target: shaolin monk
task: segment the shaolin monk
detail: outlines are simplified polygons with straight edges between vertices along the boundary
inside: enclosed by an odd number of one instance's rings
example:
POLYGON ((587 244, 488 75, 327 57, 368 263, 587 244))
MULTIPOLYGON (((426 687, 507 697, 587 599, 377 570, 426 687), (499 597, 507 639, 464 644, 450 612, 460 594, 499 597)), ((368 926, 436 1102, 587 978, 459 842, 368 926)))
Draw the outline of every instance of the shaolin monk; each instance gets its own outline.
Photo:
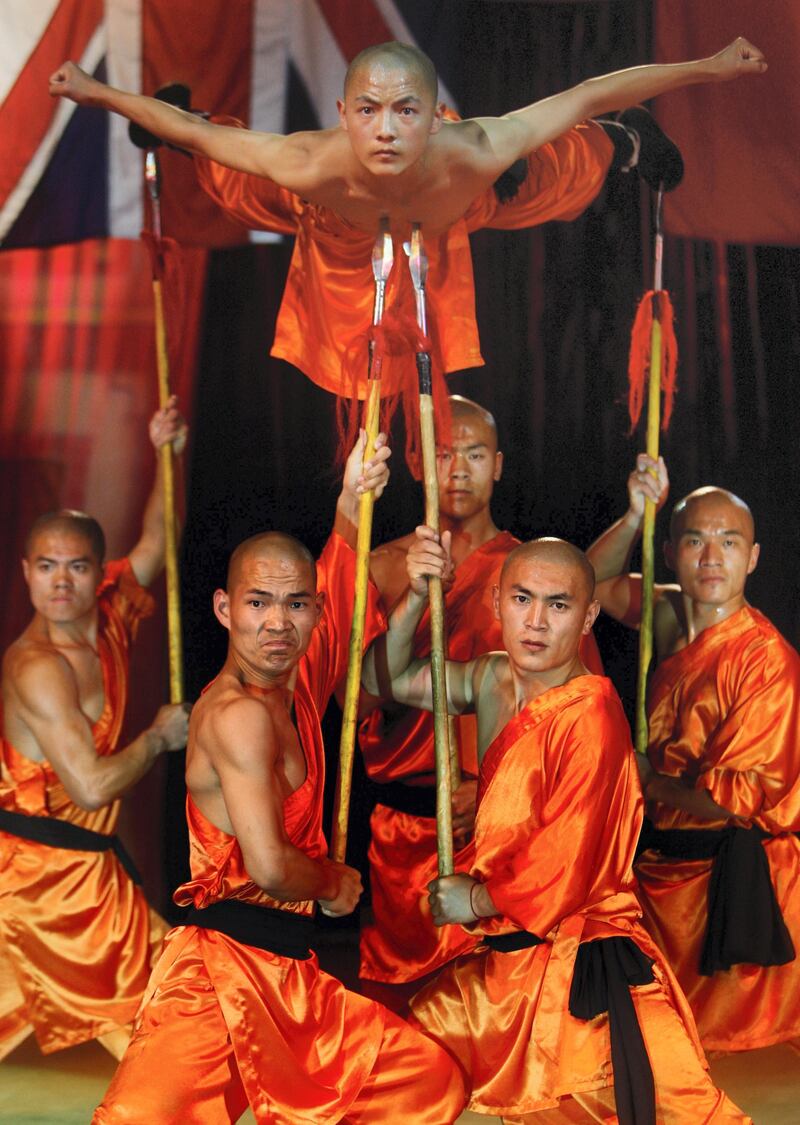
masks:
MULTIPOLYGON (((435 768, 432 718, 430 712, 386 702, 369 716, 360 729, 360 745, 378 803, 371 817, 370 872, 373 921, 362 927, 360 972, 366 992, 399 1009, 430 973, 456 955, 475 947, 477 937, 456 927, 434 927, 424 891, 436 874, 435 768)), ((500 479, 503 466, 494 417, 479 405, 456 394, 450 398, 452 421, 449 442, 437 450, 441 527, 449 531, 456 578, 444 597, 449 656, 463 662, 502 646, 500 626, 494 612, 492 594, 505 559, 519 541, 495 525, 490 508, 495 483, 500 479)), ((469 869, 475 852, 471 837, 474 822, 477 769, 475 715, 461 715, 454 722, 463 779, 454 794, 454 823, 460 848, 455 862, 469 869)), ((393 608, 407 589, 406 553, 416 537, 412 533, 373 550, 370 570, 387 609, 393 608)), ((414 640, 414 656, 426 656, 431 649, 428 614, 419 623, 414 640)), ((591 671, 602 671, 592 632, 581 638, 583 659, 591 671)))
MULTIPOLYGON (((654 638, 659 662, 649 686, 649 748, 640 766, 649 819, 636 868, 646 926, 666 955, 692 1007, 704 1048, 729 1051, 757 1048, 800 1036, 800 839, 800 658, 776 628, 745 600, 745 585, 759 558, 752 514, 743 500, 723 489, 705 486, 689 494, 674 507, 665 554, 677 584, 654 587, 654 638)), ((641 578, 628 573, 631 552, 640 533, 645 496, 663 504, 669 488, 665 468, 641 453, 628 480, 629 510, 589 550, 600 580, 597 594, 605 611, 635 628, 640 618, 641 578)))
MULTIPOLYGON (((710 1081, 689 1010, 657 946, 641 926, 632 865, 642 816, 642 797, 627 724, 618 696, 608 679, 587 673, 578 651, 598 612, 592 568, 581 551, 560 539, 543 539, 520 545, 507 557, 494 595, 505 650, 447 666, 449 706, 454 713, 476 712, 480 766, 474 859, 470 871, 433 880, 429 899, 437 925, 464 925, 481 940, 477 950, 452 962, 412 1000, 412 1020, 446 1048, 461 1067, 471 1091, 470 1109, 511 1122, 599 1121, 683 1123, 748 1121, 710 1081)), ((377 678, 390 680, 395 697, 410 705, 431 708, 430 671, 412 655, 413 635, 425 603, 428 574, 448 575, 448 556, 426 527, 407 555, 410 589, 390 620, 390 630, 370 651, 364 668, 367 689, 377 689, 377 678)))
MULTIPOLYGON (((455 1120, 465 1100, 460 1074, 442 1049, 375 1002, 348 991, 320 969, 312 952, 315 903, 333 917, 352 912, 362 891, 357 870, 328 860, 322 831, 324 757, 319 717, 346 666, 354 585, 353 541, 359 506, 355 482, 360 477, 361 446, 350 455, 337 511, 335 531, 316 566, 310 553, 290 535, 268 532, 244 541, 231 556, 226 588, 214 593, 215 616, 229 632, 229 656, 193 711, 186 765, 192 879, 176 891, 176 902, 193 907, 185 925, 173 929, 152 978, 133 1039, 94 1121, 183 1125, 187 1121, 236 1122, 249 1103, 257 1122, 355 1122, 385 1120, 444 1124, 455 1120)), ((386 446, 367 464, 357 487, 381 491, 388 475, 386 446)), ((369 636, 379 624, 374 602, 368 613, 369 636)))
MULTIPOLYGON (((39 517, 28 535, 23 568, 35 614, 31 622, 5 654, 2 673, 3 721, 0 761, 0 1059, 33 1031, 43 1052, 51 1052, 97 1037, 116 1057, 122 1055, 166 926, 145 901, 134 866, 115 834, 121 796, 148 771, 159 754, 186 746, 188 715, 182 705, 162 706, 148 728, 124 748, 117 745, 129 694, 129 655, 140 621, 153 612, 153 599, 146 589, 163 568, 165 544, 160 468, 144 513, 141 537, 125 559, 104 564, 105 542, 98 521, 83 513, 65 509, 39 517)), ((179 451, 185 442, 185 426, 174 399, 150 421, 150 438, 156 450, 169 441, 179 451)))
MULTIPOLYGON (((447 372, 482 364, 474 312, 474 293, 468 233, 482 227, 517 228, 578 216, 598 193, 611 166, 638 168, 650 184, 674 187, 682 175, 681 156, 644 110, 632 108, 620 123, 585 120, 690 84, 723 81, 766 70, 762 52, 741 38, 711 58, 677 64, 642 66, 591 79, 565 92, 500 117, 448 122, 438 96, 437 74, 429 58, 415 47, 393 42, 371 46, 354 58, 347 71, 338 128, 281 136, 242 129, 231 117, 212 122, 153 98, 122 92, 95 80, 68 61, 51 77, 49 93, 120 113, 149 132, 197 156, 201 184, 229 213, 247 225, 297 236, 272 353, 294 364, 327 389, 343 394, 342 363, 372 323, 373 279, 370 256, 380 218, 388 216, 398 242, 408 238, 409 223, 421 222, 430 264, 427 286, 434 366, 447 372), (527 161, 523 181, 509 200, 505 177, 495 192, 492 185, 521 158, 527 161)), ((413 297, 405 264, 399 259, 389 280, 386 306, 413 319, 413 297)), ((389 363, 383 364, 384 384, 393 382, 389 363)))

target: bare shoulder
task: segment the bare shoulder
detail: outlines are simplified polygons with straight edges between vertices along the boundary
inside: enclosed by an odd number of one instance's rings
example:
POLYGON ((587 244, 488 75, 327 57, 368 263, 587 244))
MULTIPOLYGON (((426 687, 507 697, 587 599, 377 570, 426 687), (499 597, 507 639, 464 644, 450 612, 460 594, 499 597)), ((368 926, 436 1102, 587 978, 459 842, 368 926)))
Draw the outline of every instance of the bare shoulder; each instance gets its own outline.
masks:
POLYGON ((195 739, 213 763, 228 761, 245 766, 255 760, 267 758, 275 744, 273 719, 268 707, 260 700, 244 692, 240 686, 221 686, 210 698, 204 697, 197 706, 197 719, 192 715, 195 739))
POLYGON ((77 691, 75 675, 68 659, 51 644, 24 634, 11 645, 4 656, 2 669, 4 693, 12 689, 22 702, 28 704, 35 703, 43 697, 59 690, 77 691))
POLYGON ((414 533, 412 532, 404 536, 379 546, 370 553, 370 574, 388 607, 392 607, 409 584, 406 569, 406 555, 414 539, 414 533))
POLYGON ((678 585, 656 585, 654 592, 653 626, 658 652, 663 656, 672 652, 685 629, 683 619, 683 606, 681 592, 678 585))

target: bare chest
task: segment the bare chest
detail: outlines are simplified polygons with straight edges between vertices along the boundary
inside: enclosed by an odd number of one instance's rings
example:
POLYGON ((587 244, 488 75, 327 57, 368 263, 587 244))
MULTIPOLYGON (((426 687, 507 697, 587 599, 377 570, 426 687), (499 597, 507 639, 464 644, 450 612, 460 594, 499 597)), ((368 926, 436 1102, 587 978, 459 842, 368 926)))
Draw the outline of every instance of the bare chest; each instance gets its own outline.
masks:
POLYGON ((59 650, 71 667, 77 684, 79 704, 81 710, 91 724, 96 723, 102 715, 105 704, 105 696, 102 666, 99 654, 88 646, 77 648, 65 648, 59 650))
POLYGON ((380 192, 341 184, 320 192, 317 199, 312 200, 334 211, 351 226, 366 233, 374 234, 382 217, 388 216, 393 240, 402 243, 410 238, 412 224, 421 223, 423 235, 433 237, 439 235, 460 220, 483 187, 470 176, 464 184, 456 186, 449 182, 434 182, 408 195, 388 191, 384 194, 380 192))

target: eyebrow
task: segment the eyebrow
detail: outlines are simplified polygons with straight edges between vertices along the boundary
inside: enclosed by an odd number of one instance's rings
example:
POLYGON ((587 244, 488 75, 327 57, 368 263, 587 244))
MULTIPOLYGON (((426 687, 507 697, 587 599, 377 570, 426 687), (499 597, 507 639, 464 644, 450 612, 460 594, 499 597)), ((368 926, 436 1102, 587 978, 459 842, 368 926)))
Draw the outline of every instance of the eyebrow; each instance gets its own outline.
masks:
MULTIPOLYGON (((566 601, 570 602, 574 600, 574 596, 566 592, 545 594, 540 600, 548 601, 555 600, 566 601)), ((513 584, 511 589, 536 599, 537 595, 532 591, 519 584, 513 584)))
POLYGON ((484 442, 477 442, 479 443, 474 443, 467 446, 445 445, 440 445, 436 448, 441 451, 451 451, 460 448, 467 452, 482 448, 488 448, 488 444, 484 442))
POLYGON ((682 536, 691 535, 701 536, 705 534, 728 536, 736 536, 744 538, 744 534, 739 529, 729 529, 716 532, 703 532, 701 529, 687 528, 682 531, 682 536))
MULTIPOLYGON (((79 556, 67 559, 66 561, 68 565, 78 562, 91 562, 91 556, 83 555, 85 556, 79 556)), ((46 555, 40 555, 35 558, 36 563, 37 562, 59 563, 59 560, 46 555)))
MULTIPOLYGON (((381 104, 379 99, 367 93, 363 93, 355 96, 355 102, 365 102, 373 105, 377 105, 381 104)), ((393 104, 403 104, 413 102, 419 104, 421 103, 421 99, 415 95, 411 94, 406 94, 394 100, 393 104)))
MULTIPOLYGON (((246 591, 246 595, 253 595, 265 598, 275 598, 275 595, 270 591, 262 590, 255 588, 251 588, 246 591)), ((301 591, 289 592, 282 596, 287 599, 294 599, 304 597, 309 598, 313 596, 311 592, 302 589, 301 591)))

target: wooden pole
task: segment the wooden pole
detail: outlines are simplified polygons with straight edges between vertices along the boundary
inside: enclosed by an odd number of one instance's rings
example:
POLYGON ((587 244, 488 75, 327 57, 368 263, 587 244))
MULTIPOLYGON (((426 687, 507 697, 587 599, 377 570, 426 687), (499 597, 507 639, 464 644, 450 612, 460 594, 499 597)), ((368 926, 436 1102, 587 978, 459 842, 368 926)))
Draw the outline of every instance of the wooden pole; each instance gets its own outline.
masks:
MULTIPOLYGON (((639 657, 637 683, 635 733, 635 750, 646 755, 649 737, 646 703, 648 674, 653 654, 653 599, 655 568, 655 554, 654 543, 656 504, 646 497, 642 533, 642 603, 639 639, 639 657)), ((662 334, 660 297, 663 281, 663 235, 661 221, 663 186, 658 192, 656 205, 653 301, 647 405, 646 452, 655 461, 659 455, 659 438, 661 407, 662 354, 662 334)))
MULTIPOLYGON (((158 450, 161 464, 164 502, 165 560, 167 605, 170 702, 175 703, 183 702, 184 697, 180 586, 178 562, 177 525, 175 491, 175 467, 172 445, 168 442, 158 450)), ((154 268, 152 281, 155 311, 155 330, 159 404, 164 408, 170 397, 169 364, 161 278, 158 269, 154 268)), ((156 254, 160 249, 162 234, 161 228, 158 161, 154 150, 147 150, 145 161, 145 177, 153 208, 153 232, 156 243, 156 254)))
MULTIPOLYGON (((346 853, 353 766, 357 726, 365 629, 374 502, 374 493, 370 491, 360 496, 356 557, 355 590, 349 647, 349 659, 344 700, 330 855, 335 862, 344 863, 346 853)), ((378 325, 382 319, 386 284, 393 264, 393 247, 387 219, 382 219, 372 255, 375 295, 373 324, 378 325)), ((379 428, 380 404, 380 372, 373 367, 373 348, 370 344, 370 376, 364 423, 366 438, 363 458, 366 462, 373 456, 379 428)))
MULTIPOLYGON (((438 872, 440 876, 452 875, 454 870, 452 812, 452 785, 446 680, 444 596, 440 578, 428 579, 431 639, 431 668, 436 771, 438 872)), ((431 358, 428 352, 418 352, 416 356, 419 386, 420 429, 426 524, 439 533, 439 505, 435 431, 432 388, 431 358)), ((424 286, 427 266, 419 223, 413 223, 409 261, 415 292, 418 325, 423 335, 427 336, 424 286)))

